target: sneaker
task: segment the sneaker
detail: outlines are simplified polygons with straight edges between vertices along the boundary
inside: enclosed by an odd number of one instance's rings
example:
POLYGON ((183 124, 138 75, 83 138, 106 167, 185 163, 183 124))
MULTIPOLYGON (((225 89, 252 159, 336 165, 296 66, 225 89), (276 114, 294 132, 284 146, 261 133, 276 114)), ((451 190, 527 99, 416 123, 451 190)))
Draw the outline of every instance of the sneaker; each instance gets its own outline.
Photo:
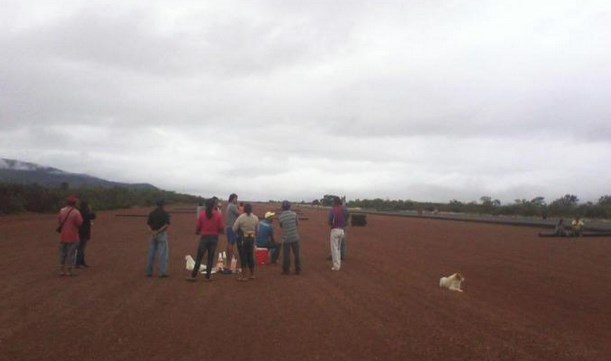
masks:
POLYGON ((333 271, 338 271, 341 269, 333 267, 330 269, 333 271))
POLYGON ((186 277, 185 280, 191 282, 195 282, 197 278, 196 277, 188 276, 190 277, 186 277))
POLYGON ((170 276, 166 274, 165 274, 163 274, 158 277, 160 278, 166 278, 170 276))

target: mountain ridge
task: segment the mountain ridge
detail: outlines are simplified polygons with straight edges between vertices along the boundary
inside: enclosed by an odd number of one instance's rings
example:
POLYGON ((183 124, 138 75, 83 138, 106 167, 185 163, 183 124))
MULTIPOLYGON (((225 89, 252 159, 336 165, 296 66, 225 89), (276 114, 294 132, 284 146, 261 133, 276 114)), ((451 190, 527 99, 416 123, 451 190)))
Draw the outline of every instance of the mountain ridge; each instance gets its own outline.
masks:
POLYGON ((115 187, 135 189, 143 189, 158 190, 158 188, 148 183, 129 183, 117 182, 104 179, 85 174, 67 172, 60 169, 14 159, 0 158, 0 183, 26 184, 36 184, 48 187, 61 187, 66 184, 72 188, 92 187, 111 188, 115 187))

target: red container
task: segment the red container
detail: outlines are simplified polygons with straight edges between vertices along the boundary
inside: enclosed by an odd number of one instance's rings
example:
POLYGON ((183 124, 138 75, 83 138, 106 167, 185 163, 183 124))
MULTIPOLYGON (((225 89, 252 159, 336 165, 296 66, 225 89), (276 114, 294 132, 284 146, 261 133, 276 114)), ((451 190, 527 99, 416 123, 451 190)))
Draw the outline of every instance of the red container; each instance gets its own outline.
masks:
POLYGON ((256 248, 255 251, 255 261, 257 265, 265 265, 269 264, 269 250, 266 248, 256 248))

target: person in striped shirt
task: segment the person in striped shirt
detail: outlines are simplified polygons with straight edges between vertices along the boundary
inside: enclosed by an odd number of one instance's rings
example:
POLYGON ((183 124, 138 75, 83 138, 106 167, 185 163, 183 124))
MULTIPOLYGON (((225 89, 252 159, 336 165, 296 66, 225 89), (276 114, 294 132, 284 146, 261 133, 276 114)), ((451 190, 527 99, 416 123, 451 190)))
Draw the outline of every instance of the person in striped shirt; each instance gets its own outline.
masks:
POLYGON ((279 216, 279 221, 283 234, 282 240, 283 244, 282 248, 283 252, 283 268, 282 275, 288 275, 290 270, 290 254, 292 250, 294 258, 295 275, 299 275, 302 270, 300 249, 301 245, 300 237, 298 231, 298 218, 296 213, 290 209, 291 205, 289 201, 286 200, 282 202, 282 211, 279 216))

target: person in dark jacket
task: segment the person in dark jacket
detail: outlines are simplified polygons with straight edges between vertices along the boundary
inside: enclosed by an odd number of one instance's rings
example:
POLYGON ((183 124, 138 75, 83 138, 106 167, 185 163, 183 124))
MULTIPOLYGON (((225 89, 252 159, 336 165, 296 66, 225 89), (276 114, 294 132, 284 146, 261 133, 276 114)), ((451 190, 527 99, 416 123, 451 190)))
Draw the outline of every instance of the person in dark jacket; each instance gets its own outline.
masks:
POLYGON ((165 278, 169 276, 168 271, 169 254, 168 235, 167 229, 170 225, 170 215, 164 208, 165 202, 162 198, 156 202, 157 206, 148 216, 147 223, 150 233, 146 272, 146 277, 152 277, 153 274, 154 262, 157 255, 159 262, 159 278, 165 278))
POLYGON ((83 222, 79 230, 79 235, 80 239, 79 244, 77 248, 76 263, 76 268, 85 267, 89 267, 85 260, 85 250, 88 243, 91 237, 91 229, 92 221, 96 218, 96 214, 92 211, 87 200, 80 201, 80 208, 79 210, 83 218, 83 222))

